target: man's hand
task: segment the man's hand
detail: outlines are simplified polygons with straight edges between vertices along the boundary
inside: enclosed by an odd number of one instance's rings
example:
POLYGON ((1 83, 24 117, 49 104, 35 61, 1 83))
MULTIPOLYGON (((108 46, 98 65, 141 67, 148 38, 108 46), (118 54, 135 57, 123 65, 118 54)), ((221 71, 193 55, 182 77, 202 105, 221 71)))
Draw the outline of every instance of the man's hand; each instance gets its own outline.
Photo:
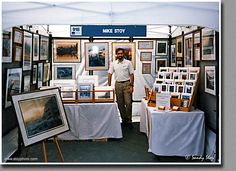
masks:
POLYGON ((132 94, 133 92, 133 86, 130 86, 129 92, 132 94))

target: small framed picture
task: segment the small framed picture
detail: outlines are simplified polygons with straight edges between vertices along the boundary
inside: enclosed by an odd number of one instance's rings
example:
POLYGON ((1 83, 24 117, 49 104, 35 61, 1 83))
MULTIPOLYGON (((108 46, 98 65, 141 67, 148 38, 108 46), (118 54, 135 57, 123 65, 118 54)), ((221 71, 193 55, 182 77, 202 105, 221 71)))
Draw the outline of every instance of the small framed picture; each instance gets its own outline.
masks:
POLYGON ((149 50, 153 49, 153 41, 138 41, 138 49, 141 50, 145 50, 149 49, 149 50))
POLYGON ((73 86, 65 86, 61 87, 61 96, 62 100, 76 100, 76 92, 75 85, 71 85, 73 86))
POLYGON ((215 66, 205 66, 205 92, 210 93, 208 94, 216 95, 216 75, 215 66))
POLYGON ((167 71, 172 72, 178 72, 178 68, 176 67, 169 67, 169 70, 167 71))
POLYGON ((14 27, 13 30, 13 42, 19 44, 23 45, 21 44, 23 44, 23 39, 24 35, 23 37, 23 31, 21 29, 14 27))
POLYGON ((40 39, 40 60, 48 60, 49 46, 49 38, 45 36, 42 36, 41 34, 40 39))
POLYGON ((33 61, 39 61, 39 55, 40 51, 39 44, 40 44, 39 39, 39 35, 38 34, 34 34, 33 37, 33 61))
POLYGON ((188 78, 188 73, 186 72, 181 72, 181 79, 183 80, 187 80, 188 78))
POLYGON ((167 55, 168 54, 167 51, 167 41, 156 41, 156 54, 157 56, 162 55, 167 55))
POLYGON ((174 80, 172 79, 165 79, 164 82, 166 84, 174 84, 174 80))
POLYGON ((95 85, 93 86, 98 86, 99 85, 98 80, 98 75, 82 75, 78 76, 77 80, 77 84, 84 83, 91 83, 95 85))
POLYGON ((50 63, 44 63, 43 66, 43 82, 45 82, 49 81, 50 75, 50 63))
POLYGON ((174 85, 170 84, 168 84, 168 91, 172 93, 176 91, 176 85, 172 84, 174 85))
POLYGON ((159 67, 159 72, 169 72, 169 67, 159 67))
POLYGON ((172 79, 172 73, 170 72, 165 72, 164 79, 172 79))
POLYGON ((30 75, 25 75, 23 78, 24 87, 23 90, 25 92, 29 92, 30 90, 30 83, 31 79, 30 81, 30 75))
POLYGON ((142 63, 142 74, 151 74, 151 63, 142 63))
POLYGON ((200 67, 188 67, 189 74, 190 73, 199 73, 200 71, 200 67))
POLYGON ((188 68, 186 67, 179 67, 179 71, 180 73, 185 72, 183 73, 188 73, 188 68))
POLYGON ((156 65, 155 69, 156 73, 158 72, 160 67, 167 67, 167 59, 159 58, 155 58, 155 67, 156 65))
POLYGON ((43 63, 38 63, 38 73, 37 71, 38 75, 38 88, 42 87, 43 77, 43 63))
POLYGON ((164 79, 162 79, 156 78, 155 81, 156 84, 160 84, 164 82, 164 79))
POLYGON ((197 78, 198 74, 196 73, 189 73, 189 80, 197 80, 197 78))
POLYGON ((23 71, 27 70, 31 70, 32 62, 32 33, 25 31, 24 32, 24 39, 23 54, 23 71))
POLYGON ((178 85, 184 85, 184 81, 181 79, 177 80, 175 80, 175 84, 178 85))
POLYGON ((215 38, 215 31, 211 29, 205 28, 203 29, 202 30, 202 60, 216 60, 216 55, 215 38))
POLYGON ((191 86, 195 86, 195 81, 193 80, 185 80, 185 85, 191 86))
POLYGON ((13 56, 14 59, 14 62, 21 62, 22 60, 22 47, 18 45, 15 45, 14 48, 13 54, 14 58, 13 56))
POLYGON ((140 52, 140 61, 152 61, 152 52, 140 52))
POLYGON ((162 79, 164 79, 165 73, 166 72, 158 72, 157 77, 157 78, 162 79))
POLYGON ((176 44, 172 44, 171 47, 171 66, 176 66, 176 44))
POLYGON ((193 94, 193 90, 194 92, 193 86, 185 85, 185 93, 192 94, 193 94))
POLYGON ((38 72, 37 74, 38 68, 37 64, 34 64, 33 67, 33 72, 32 83, 35 84, 37 83, 37 76, 38 72))
POLYGON ((92 92, 94 88, 94 85, 91 83, 78 83, 78 100, 80 100, 87 99, 85 100, 91 99, 92 101, 93 97, 93 92, 92 92))
POLYGON ((181 73, 179 72, 173 72, 173 79, 174 79, 176 80, 181 79, 181 73))
POLYGON ((153 89, 156 93, 160 93, 161 91, 161 87, 162 89, 161 84, 158 84, 154 83, 153 85, 153 89))
POLYGON ((75 79, 76 69, 76 65, 71 64, 70 66, 70 64, 62 65, 64 64, 60 65, 58 64, 57 66, 57 64, 53 66, 54 70, 54 80, 61 79, 75 79))
POLYGON ((187 108, 189 105, 189 100, 182 100, 181 103, 181 107, 183 107, 187 108))
POLYGON ((189 34, 185 36, 185 40, 184 42, 185 46, 184 51, 185 49, 184 58, 184 66, 189 67, 193 66, 193 54, 192 47, 193 45, 192 34, 189 34))
POLYGON ((12 32, 10 31, 2 31, 2 63, 12 63, 12 32))
POLYGON ((168 92, 168 85, 166 84, 161 84, 161 92, 168 92))
POLYGON ((180 93, 173 92, 175 93, 171 93, 171 98, 181 99, 180 98, 180 93))
POLYGON ((12 96, 12 98, 17 117, 21 133, 23 140, 25 146, 27 146, 59 134, 69 130, 69 126, 59 92, 57 88, 55 89, 51 89, 33 92, 15 95, 12 96), (36 106, 33 109, 32 106, 36 106))
POLYGON ((190 100, 192 95, 188 93, 182 93, 181 95, 181 99, 186 100, 190 100))
POLYGON ((177 92, 180 93, 184 93, 184 85, 177 85, 177 92))
POLYGON ((182 36, 181 36, 177 38, 176 39, 176 57, 183 57, 183 49, 182 36))

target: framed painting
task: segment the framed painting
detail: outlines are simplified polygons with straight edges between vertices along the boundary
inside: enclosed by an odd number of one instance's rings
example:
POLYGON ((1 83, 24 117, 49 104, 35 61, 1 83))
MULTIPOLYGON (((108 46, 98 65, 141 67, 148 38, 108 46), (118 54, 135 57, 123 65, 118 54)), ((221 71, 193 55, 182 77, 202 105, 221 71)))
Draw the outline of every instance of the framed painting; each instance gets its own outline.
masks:
POLYGON ((202 60, 216 60, 216 55, 215 51, 216 53, 215 40, 215 31, 207 28, 203 28, 205 29, 202 29, 202 60))
POLYGON ((216 75, 215 66, 205 66, 205 92, 210 93, 208 94, 216 95, 216 75))
POLYGON ((26 146, 30 145, 57 135, 66 131, 69 130, 69 127, 65 112, 59 92, 58 88, 50 89, 33 92, 16 95, 12 96, 12 98, 17 117, 20 129, 24 144, 26 146), (33 109, 32 106, 36 106, 33 109))
POLYGON ((78 100, 89 99, 93 100, 91 99, 93 99, 93 94, 92 90, 94 89, 94 85, 91 83, 78 83, 78 88, 77 86, 78 90, 78 100))
POLYGON ((200 31, 196 32, 193 34, 193 40, 194 52, 193 53, 194 57, 194 61, 200 61, 200 31))
POLYGON ((98 86, 99 85, 98 80, 98 75, 82 75, 78 76, 77 80, 77 84, 84 83, 91 83, 95 85, 93 86, 98 86))
POLYGON ((41 34, 40 39, 40 60, 48 60, 48 55, 49 51, 48 53, 49 49, 49 38, 45 36, 42 36, 41 34))
POLYGON ((124 49, 124 58, 131 61, 135 71, 136 67, 136 55, 135 46, 135 42, 113 42, 112 45, 112 53, 113 61, 117 60, 116 59, 116 51, 119 47, 120 48, 124 49))
POLYGON ((156 41, 156 54, 157 56, 162 55, 167 55, 168 54, 167 49, 167 41, 156 41))
POLYGON ((25 31, 24 32, 24 39, 23 54, 23 71, 27 70, 31 70, 32 60, 32 33, 25 31))
POLYGON ((81 51, 80 46, 81 48, 81 42, 80 40, 70 39, 54 39, 53 44, 53 60, 54 62, 63 63, 77 63, 81 62, 81 51))
POLYGON ((95 43, 86 42, 85 45, 85 70, 108 70, 109 65, 109 46, 107 42, 103 42, 95 43))
POLYGON ((30 75, 25 75, 23 78, 23 82, 24 86, 23 91, 25 92, 29 92, 30 90, 30 75))
POLYGON ((171 47, 171 66, 176 66, 176 44, 172 44, 171 47))
POLYGON ((23 35, 23 31, 21 29, 14 27, 13 30, 13 43, 21 44, 22 46, 23 42, 23 38, 24 36, 23 35))
POLYGON ((43 82, 45 82, 49 81, 50 75, 50 63, 44 63, 43 68, 43 82))
POLYGON ((39 54, 40 50, 39 45, 40 41, 39 43, 39 35, 38 34, 34 34, 33 37, 33 61, 39 61, 39 54))
POLYGON ((152 52, 140 52, 140 61, 152 61, 152 52))
POLYGON ((182 36, 177 38, 176 39, 176 57, 183 57, 183 49, 182 36))
POLYGON ((151 74, 151 63, 142 63, 142 74, 151 74))
POLYGON ((43 75, 43 63, 38 63, 38 73, 37 71, 38 75, 38 88, 42 87, 43 75))
POLYGON ((75 79, 76 67, 76 65, 72 65, 74 64, 70 65, 54 65, 54 80, 61 79, 75 79))
POLYGON ((13 56, 14 62, 21 62, 22 60, 22 47, 18 45, 15 45, 14 47, 13 56))
POLYGON ((156 58, 155 63, 155 67, 156 65, 155 69, 156 73, 158 72, 160 67, 167 67, 167 59, 160 58, 156 58))
POLYGON ((184 58, 184 66, 189 67, 193 66, 193 56, 192 49, 193 45, 192 34, 189 34, 185 36, 185 40, 184 42, 185 46, 184 51, 185 49, 184 58))
POLYGON ((152 50, 153 48, 153 41, 138 41, 138 49, 141 50, 152 50))
POLYGON ((32 83, 35 84, 37 83, 37 73, 38 67, 36 63, 34 66, 33 64, 33 70, 32 83))
POLYGON ((2 34, 2 63, 11 63, 12 61, 12 32, 8 31, 3 31, 2 34))
POLYGON ((12 95, 21 93, 22 76, 22 68, 14 68, 12 69, 8 69, 7 72, 6 90, 5 103, 5 107, 7 107, 11 106, 11 97, 12 95))

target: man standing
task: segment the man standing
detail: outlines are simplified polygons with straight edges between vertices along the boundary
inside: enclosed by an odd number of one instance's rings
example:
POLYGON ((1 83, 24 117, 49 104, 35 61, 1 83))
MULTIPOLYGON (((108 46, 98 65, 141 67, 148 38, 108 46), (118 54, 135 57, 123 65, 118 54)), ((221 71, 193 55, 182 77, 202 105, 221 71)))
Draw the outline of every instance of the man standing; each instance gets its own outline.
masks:
POLYGON ((115 91, 117 99, 118 107, 121 114, 122 122, 123 127, 124 126, 128 126, 131 130, 133 128, 132 121, 132 97, 134 81, 134 70, 131 61, 124 59, 124 49, 120 48, 119 47, 116 51, 117 59, 111 65, 108 72, 108 83, 109 87, 111 85, 112 75, 114 72, 116 82, 115 83, 115 91))

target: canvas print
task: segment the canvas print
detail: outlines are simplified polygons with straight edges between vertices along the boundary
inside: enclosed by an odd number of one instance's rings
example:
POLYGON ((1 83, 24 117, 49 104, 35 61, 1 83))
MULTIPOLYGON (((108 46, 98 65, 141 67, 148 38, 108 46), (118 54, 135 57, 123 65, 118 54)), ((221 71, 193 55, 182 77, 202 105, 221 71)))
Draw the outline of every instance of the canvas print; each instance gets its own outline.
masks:
POLYGON ((151 74, 151 63, 142 63, 142 74, 151 74))
POLYGON ((33 61, 38 61, 39 59, 39 54, 40 50, 39 45, 40 41, 39 43, 39 35, 35 34, 33 36, 33 61))
POLYGON ((32 33, 30 33, 26 31, 24 31, 24 39, 23 54, 23 71, 27 70, 31 70, 32 60, 32 33))
POLYGON ((132 61, 132 66, 133 64, 134 69, 136 69, 136 57, 135 46, 135 42, 130 43, 128 42, 116 42, 112 43, 112 53, 113 61, 117 60, 116 59, 116 49, 121 48, 125 49, 124 50, 124 58, 128 60, 132 61))
POLYGON ((156 65, 155 69, 156 73, 158 72, 160 67, 166 67, 167 65, 167 59, 164 59, 156 58, 155 63, 156 64, 155 67, 156 65))
POLYGON ((77 63, 81 62, 81 48, 81 44, 80 40, 68 39, 54 39, 53 44, 53 60, 54 62, 71 63, 77 63))
POLYGON ((7 77, 6 88, 5 103, 5 107, 7 107, 11 106, 11 97, 12 95, 21 93, 22 74, 22 68, 15 68, 11 69, 8 69, 7 72, 7 77))
POLYGON ((88 70, 108 70, 109 65, 109 55, 108 44, 107 42, 91 43, 86 42, 85 45, 85 69, 88 70))
POLYGON ((48 53, 49 47, 49 38, 45 36, 40 36, 40 60, 48 60, 48 55, 49 51, 48 53))
POLYGON ((183 50, 182 37, 183 36, 176 38, 176 57, 183 57, 183 53, 182 55, 183 50))
POLYGON ((216 56, 214 55, 216 55, 215 51, 216 53, 215 44, 215 31, 207 28, 203 28, 205 29, 202 29, 202 60, 216 60, 216 56))
POLYGON ((59 89, 49 89, 40 91, 15 95, 12 98, 20 128, 23 140, 25 146, 27 146, 46 139, 59 134, 68 130, 69 128, 66 116, 61 99, 59 93, 59 89), (34 106, 34 108, 31 107, 34 106))
POLYGON ((152 61, 152 52, 140 52, 140 61, 152 61))
POLYGON ((92 90, 94 89, 94 85, 91 83, 79 83, 78 86, 78 100, 89 99, 93 99, 93 94, 92 90))
POLYGON ((138 41, 138 49, 142 50, 147 49, 148 49, 152 50, 153 48, 153 41, 138 41))
POLYGON ((61 79, 75 79, 76 65, 54 65, 54 80, 61 79))
POLYGON ((205 66, 205 92, 210 93, 208 94, 216 95, 216 79, 215 66, 205 66))
POLYGON ((2 34, 2 63, 11 63, 12 61, 12 33, 8 31, 3 31, 2 34))
POLYGON ((167 46, 167 41, 156 41, 156 55, 167 55, 168 54, 167 49, 168 49, 167 46))

